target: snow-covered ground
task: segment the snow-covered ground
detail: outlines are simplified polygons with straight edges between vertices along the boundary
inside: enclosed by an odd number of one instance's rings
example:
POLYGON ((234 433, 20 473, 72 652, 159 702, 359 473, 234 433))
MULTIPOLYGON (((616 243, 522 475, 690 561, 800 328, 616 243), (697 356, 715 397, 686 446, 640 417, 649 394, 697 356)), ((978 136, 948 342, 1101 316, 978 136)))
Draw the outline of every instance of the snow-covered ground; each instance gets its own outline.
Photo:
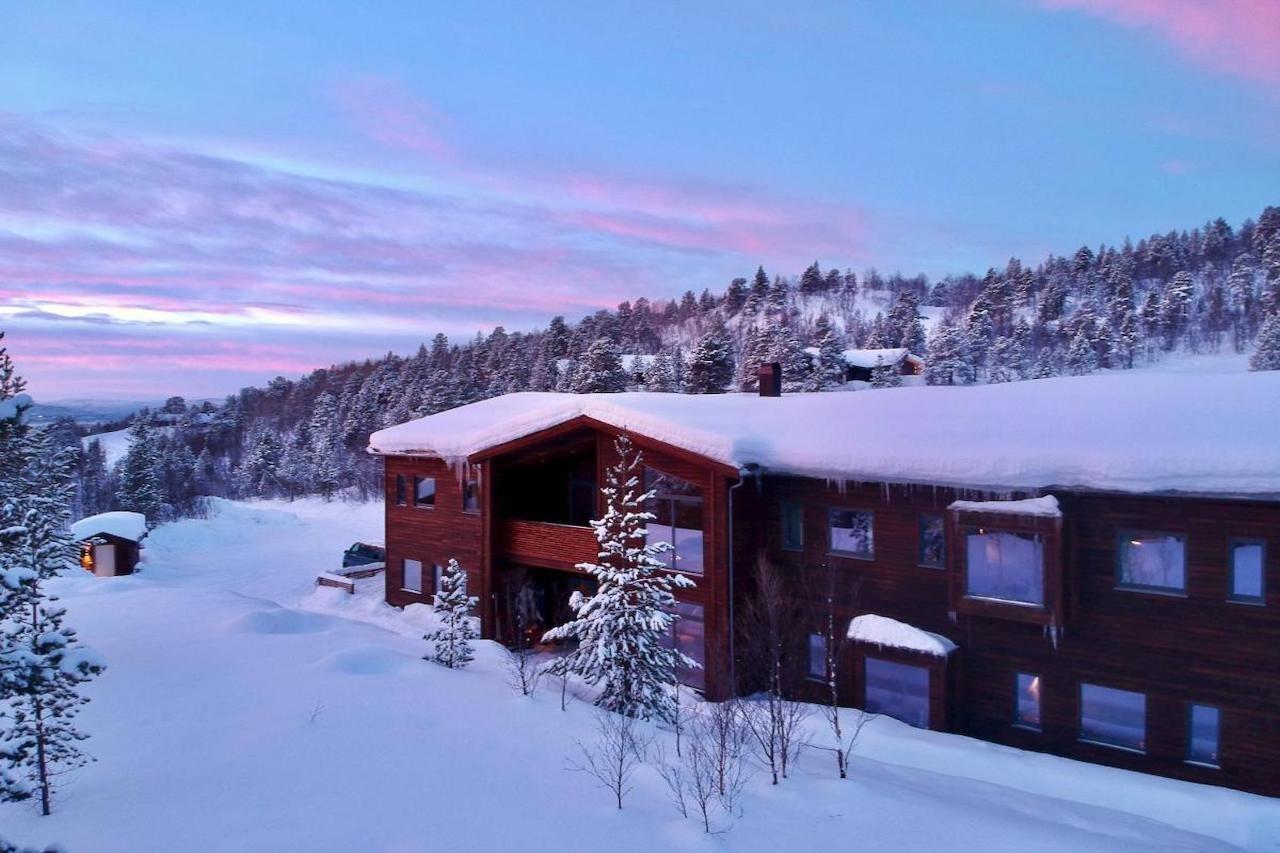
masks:
POLYGON ((710 838, 674 811, 656 771, 643 767, 622 813, 588 777, 565 769, 576 739, 589 739, 593 712, 581 701, 562 713, 555 688, 525 699, 506 685, 496 646, 482 642, 475 666, 452 672, 421 660, 427 608, 396 611, 380 603, 379 578, 363 583, 357 595, 313 587, 316 573, 338 567, 343 549, 354 540, 381 538, 381 506, 313 502, 217 503, 213 517, 164 525, 150 534, 142 574, 105 580, 77 572, 56 583, 75 628, 106 657, 109 668, 93 685, 81 722, 98 762, 65 779, 52 817, 42 818, 26 804, 0 805, 0 835, 23 844, 63 843, 70 852, 301 850, 311 851, 732 849, 997 850, 1273 849, 1280 841, 1280 801, 1069 761, 906 727, 888 718, 875 719, 863 733, 848 781, 835 779, 831 754, 806 749, 795 777, 772 789, 757 775, 729 832, 710 838))

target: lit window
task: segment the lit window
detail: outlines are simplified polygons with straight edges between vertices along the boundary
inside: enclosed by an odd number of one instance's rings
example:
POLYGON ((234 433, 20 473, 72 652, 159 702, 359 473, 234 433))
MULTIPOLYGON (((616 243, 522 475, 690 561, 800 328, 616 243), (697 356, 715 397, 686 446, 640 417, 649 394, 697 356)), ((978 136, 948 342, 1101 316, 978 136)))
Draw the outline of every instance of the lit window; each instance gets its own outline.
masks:
POLYGON ((929 728, 929 688, 930 674, 928 668, 894 662, 868 656, 865 659, 865 710, 870 713, 884 714, 919 728, 929 728))
POLYGON ((395 502, 397 506, 402 506, 406 505, 406 496, 407 488, 406 477, 403 475, 396 475, 395 482, 395 487, 396 491, 395 498, 395 502))
POLYGON ((1145 751, 1145 726, 1146 696, 1141 693, 1082 683, 1080 693, 1080 739, 1094 743, 1137 751, 1145 751))
POLYGON ((808 639, 808 645, 807 676, 812 679, 824 680, 828 677, 827 664, 827 639, 825 635, 818 633, 810 633, 808 639))
POLYGON ((1229 599, 1236 602, 1253 603, 1263 603, 1265 599, 1264 567, 1265 563, 1265 547, 1262 541, 1234 540, 1229 544, 1230 566, 1230 590, 1229 599))
POLYGON ((463 493, 463 510, 467 512, 480 512, 479 482, 477 478, 469 478, 464 482, 463 493))
POLYGON ((427 477, 414 477, 414 505, 418 507, 434 507, 436 494, 436 482, 435 478, 427 477))
POLYGON ((1015 687, 1015 706, 1014 723, 1018 726, 1039 731, 1041 727, 1041 678, 1037 675, 1019 672, 1016 676, 1015 687))
POLYGON ((803 550, 803 505, 795 502, 788 502, 781 503, 782 543, 783 550, 798 551, 803 550))
POLYGON ((1141 590, 1179 593, 1185 591, 1186 547, 1185 537, 1174 534, 1121 532, 1118 542, 1119 554, 1118 581, 1119 587, 1141 590))
POLYGON ((1041 535, 979 529, 966 532, 966 596, 1023 604, 1042 605, 1044 601, 1043 541, 1041 535))
POLYGON ((1219 766, 1220 723, 1221 719, 1220 710, 1215 707, 1194 703, 1189 706, 1189 728, 1187 761, 1215 768, 1219 766))
POLYGON ((919 523, 919 550, 918 561, 921 566, 933 568, 945 568, 945 520, 943 515, 934 513, 920 514, 919 523))
POLYGON ((874 557, 874 544, 873 515, 872 511, 858 510, 832 509, 829 515, 829 530, 830 550, 835 553, 848 556, 870 559, 874 557))
POLYGON ((423 565, 421 561, 412 559, 405 558, 403 561, 403 567, 402 590, 420 594, 422 591, 422 579, 423 565))

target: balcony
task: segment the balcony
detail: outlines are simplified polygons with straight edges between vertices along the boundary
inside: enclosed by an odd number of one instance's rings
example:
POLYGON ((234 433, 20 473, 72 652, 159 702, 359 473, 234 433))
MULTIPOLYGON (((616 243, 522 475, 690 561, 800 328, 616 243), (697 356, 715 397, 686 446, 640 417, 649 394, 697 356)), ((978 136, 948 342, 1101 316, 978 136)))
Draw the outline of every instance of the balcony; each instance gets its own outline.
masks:
POLYGON ((574 570, 577 564, 585 562, 595 563, 599 548, 594 532, 590 527, 565 524, 507 519, 498 522, 496 554, 499 558, 526 566, 555 569, 574 570))

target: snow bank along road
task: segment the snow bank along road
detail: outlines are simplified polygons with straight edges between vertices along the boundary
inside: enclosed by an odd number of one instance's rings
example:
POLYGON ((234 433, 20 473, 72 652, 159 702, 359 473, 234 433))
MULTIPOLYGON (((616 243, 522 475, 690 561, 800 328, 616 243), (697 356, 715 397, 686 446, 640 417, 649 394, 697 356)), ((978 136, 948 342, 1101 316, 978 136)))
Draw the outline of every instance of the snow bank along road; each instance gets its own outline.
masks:
POLYGON ((675 812, 655 771, 643 768, 621 813, 587 776, 565 770, 575 739, 589 739, 593 715, 583 702, 560 711, 558 691, 546 688, 528 700, 506 686, 496 647, 482 642, 475 666, 452 672, 421 660, 425 607, 398 612, 381 605, 377 579, 355 594, 313 588, 316 572, 339 566, 342 549, 356 539, 380 539, 381 506, 305 503, 217 503, 214 517, 165 525, 152 533, 141 575, 106 580, 75 573, 56 583, 75 628, 107 658, 109 670, 91 686, 81 725, 99 762, 65 778, 53 817, 41 818, 25 804, 0 804, 0 835, 20 844, 62 843, 70 853, 275 850, 340 851, 718 849, 772 851, 795 849, 927 850, 1169 850, 1274 849, 1280 841, 1280 801, 1109 769, 909 728, 890 719, 875 719, 862 734, 849 781, 835 780, 831 754, 807 749, 793 778, 772 789, 757 775, 730 831, 711 840, 675 812))

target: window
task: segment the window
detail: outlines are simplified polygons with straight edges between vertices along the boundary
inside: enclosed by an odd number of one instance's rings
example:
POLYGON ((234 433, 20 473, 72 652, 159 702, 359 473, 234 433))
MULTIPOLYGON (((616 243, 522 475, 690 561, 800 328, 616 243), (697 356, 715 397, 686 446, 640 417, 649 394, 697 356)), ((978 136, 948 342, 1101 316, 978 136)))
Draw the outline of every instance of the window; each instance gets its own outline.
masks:
POLYGON ((929 724, 929 670, 921 666, 908 665, 867 656, 865 660, 865 696, 864 707, 867 712, 888 715, 918 728, 927 728, 929 724))
POLYGON ((827 637, 819 633, 812 633, 808 635, 807 678, 825 681, 828 677, 827 662, 827 637))
POLYGON ((1229 601, 1262 604, 1265 598, 1264 568, 1265 564, 1265 546, 1263 542, 1255 540, 1231 540, 1229 544, 1230 578, 1229 601))
POLYGON ((412 559, 404 558, 402 564, 403 568, 402 577, 402 590, 419 594, 423 591, 422 582, 422 574, 423 566, 421 561, 412 559))
POLYGON ((838 554, 872 560, 874 553, 873 512, 861 510, 832 509, 829 514, 829 532, 830 550, 838 554))
POLYGON ((1186 542, 1184 536, 1164 533, 1121 532, 1118 539, 1119 562, 1118 567, 1118 586, 1122 588, 1171 593, 1181 593, 1185 591, 1185 566, 1186 542))
POLYGON ((1080 693, 1080 739, 1089 742, 1142 752, 1145 748, 1145 723, 1146 697, 1141 693, 1082 683, 1080 693))
POLYGON ((434 593, 438 595, 443 592, 443 567, 437 563, 433 565, 433 575, 432 588, 434 593))
POLYGON ((918 563, 922 566, 932 568, 945 568, 945 519, 942 514, 930 513, 920 514, 919 521, 919 546, 918 563))
POLYGON ((667 648, 673 647, 698 663, 698 668, 680 667, 677 675, 681 683, 698 690, 705 690, 705 633, 704 610, 702 605, 677 600, 674 611, 680 618, 674 623, 671 636, 663 641, 663 646, 667 648))
POLYGON ((436 486, 436 482, 435 478, 427 477, 414 477, 414 505, 418 507, 435 507, 436 486))
POLYGON ((463 487, 462 504, 462 508, 464 512, 480 512, 479 480, 475 478, 469 478, 464 481, 463 487))
POLYGON ((403 475, 396 475, 395 482, 395 502, 397 506, 405 506, 407 501, 407 488, 406 477, 403 475))
POLYGON ((1015 678, 1015 702, 1014 725, 1037 731, 1041 731, 1041 678, 1037 675, 1019 672, 1015 678))
POLYGON ((979 529, 966 531, 966 596, 1021 604, 1044 605, 1044 591, 1043 541, 1041 535, 979 529))
POLYGON ((803 549, 803 505, 795 502, 781 502, 782 549, 792 551, 799 551, 803 549))
POLYGON ((704 568, 703 517, 702 489, 696 485, 651 468, 645 468, 645 489, 653 491, 654 496, 648 503, 648 509, 655 515, 646 528, 647 543, 667 542, 673 547, 660 557, 665 560, 668 567, 694 574, 701 574, 704 568))
POLYGON ((1219 763, 1220 723, 1221 719, 1220 710, 1213 706, 1191 703, 1189 707, 1189 724, 1187 762, 1217 768, 1219 763))

